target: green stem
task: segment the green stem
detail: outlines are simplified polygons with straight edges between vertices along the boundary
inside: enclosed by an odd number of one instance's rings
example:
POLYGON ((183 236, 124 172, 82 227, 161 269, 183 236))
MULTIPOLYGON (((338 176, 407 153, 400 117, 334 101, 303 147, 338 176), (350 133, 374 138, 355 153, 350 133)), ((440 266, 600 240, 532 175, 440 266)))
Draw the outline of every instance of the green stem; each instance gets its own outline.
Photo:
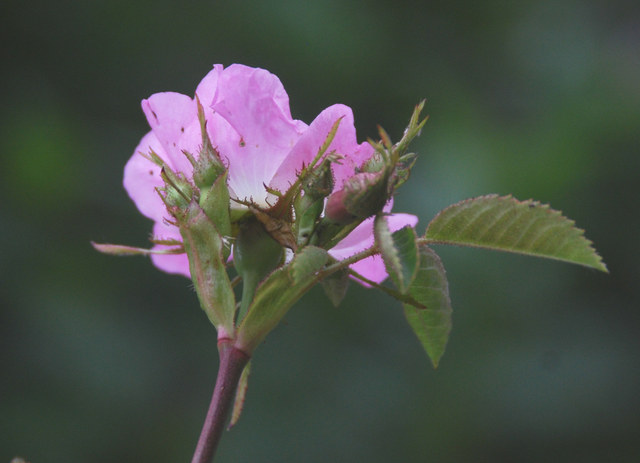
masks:
POLYGON ((192 463, 212 463, 215 453, 233 405, 236 389, 243 371, 250 358, 246 353, 234 347, 230 339, 222 339, 218 343, 220 362, 216 383, 211 402, 192 461, 192 463))

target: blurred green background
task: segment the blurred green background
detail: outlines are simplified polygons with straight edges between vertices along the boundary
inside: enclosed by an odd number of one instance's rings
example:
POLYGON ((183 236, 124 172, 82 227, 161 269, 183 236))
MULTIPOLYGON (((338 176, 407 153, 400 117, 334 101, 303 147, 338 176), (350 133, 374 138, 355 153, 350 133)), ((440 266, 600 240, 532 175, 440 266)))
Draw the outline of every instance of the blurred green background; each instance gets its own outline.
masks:
POLYGON ((438 248, 448 272, 454 308, 454 330, 440 368, 434 372, 403 318, 399 303, 353 284, 341 308, 333 308, 318 287, 300 302, 257 351, 244 417, 223 439, 218 462, 640 462, 640 239, 640 3, 633 1, 324 1, 151 1, 9 0, 0 7, 2 73, 0 202, 0 462, 21 454, 32 462, 189 462, 211 397, 217 363, 214 334, 187 279, 158 272, 145 258, 110 258, 92 251, 89 240, 145 246, 152 224, 139 214, 121 186, 122 168, 148 127, 138 104, 153 92, 172 90, 189 94, 214 63, 239 63, 266 68, 279 76, 289 94, 293 116, 309 122, 325 107, 338 102, 352 106, 360 139, 375 135, 378 122, 397 139, 418 99, 427 98, 430 120, 414 147, 421 155, 411 181, 400 192, 394 209, 420 215, 419 233, 437 211, 458 200, 491 192, 538 199, 564 212, 586 230, 609 266, 611 275, 560 263, 467 249, 438 248))

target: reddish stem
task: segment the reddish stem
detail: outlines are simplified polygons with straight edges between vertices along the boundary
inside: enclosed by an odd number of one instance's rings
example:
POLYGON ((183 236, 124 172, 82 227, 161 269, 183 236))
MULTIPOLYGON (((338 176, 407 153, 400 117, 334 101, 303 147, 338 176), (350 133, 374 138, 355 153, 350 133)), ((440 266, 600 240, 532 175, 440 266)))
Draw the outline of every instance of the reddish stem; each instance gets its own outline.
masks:
POLYGON ((234 347, 230 339, 220 339, 218 345, 220 363, 215 387, 210 405, 193 458, 191 463, 210 463, 213 459, 217 447, 228 419, 229 414, 232 409, 237 386, 244 368, 248 362, 250 358, 246 353, 234 347))

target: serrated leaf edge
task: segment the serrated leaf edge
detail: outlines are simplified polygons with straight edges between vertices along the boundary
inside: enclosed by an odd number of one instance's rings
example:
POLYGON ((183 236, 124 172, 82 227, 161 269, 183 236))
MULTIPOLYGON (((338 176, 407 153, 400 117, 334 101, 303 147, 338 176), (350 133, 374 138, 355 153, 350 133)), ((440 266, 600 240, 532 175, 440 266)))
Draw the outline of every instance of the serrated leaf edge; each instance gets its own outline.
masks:
MULTIPOLYGON (((501 196, 497 194, 489 194, 460 201, 447 207, 439 212, 431 221, 427 226, 423 239, 429 244, 445 244, 494 250, 544 258, 571 263, 599 270, 608 273, 608 269, 602 258, 595 249, 592 241, 587 238, 583 229, 575 226, 575 221, 563 215, 561 211, 553 209, 548 205, 532 199, 524 200, 519 200, 510 195, 501 196), (463 242, 449 239, 433 238, 429 237, 430 226, 444 215, 450 212, 451 209, 458 208, 466 204, 483 200, 497 199, 511 201, 515 206, 522 205, 529 207, 546 210, 549 214, 565 220, 567 225, 569 225, 578 233, 577 238, 581 239, 585 247, 591 251, 596 260, 596 264, 591 265, 569 259, 554 256, 525 250, 521 250, 495 245, 490 245, 465 241, 463 242)), ((481 212, 477 217, 473 219, 474 221, 483 214, 481 212)), ((524 229, 523 236, 527 233, 524 229)))

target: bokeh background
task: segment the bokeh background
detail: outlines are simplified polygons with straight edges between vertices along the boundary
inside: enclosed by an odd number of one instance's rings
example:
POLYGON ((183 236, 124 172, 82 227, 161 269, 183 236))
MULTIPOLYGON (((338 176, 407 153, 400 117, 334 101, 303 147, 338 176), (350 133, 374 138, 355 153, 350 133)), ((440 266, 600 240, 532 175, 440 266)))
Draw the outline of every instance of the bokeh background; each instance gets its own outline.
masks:
POLYGON ((147 127, 138 103, 153 92, 169 90, 190 94, 212 64, 241 62, 277 73, 289 93, 293 116, 309 122, 325 107, 338 101, 353 107, 360 139, 375 135, 378 122, 397 139, 418 99, 427 98, 431 119, 413 148, 421 154, 411 182, 400 191, 395 209, 420 215, 419 233, 437 211, 458 200, 491 192, 538 199, 573 217, 605 258, 611 275, 559 263, 468 249, 438 248, 448 272, 454 308, 454 327, 442 365, 434 371, 406 324, 398 302, 353 284, 341 308, 333 308, 319 288, 309 293, 256 353, 245 413, 237 426, 223 438, 219 462, 640 462, 640 238, 640 2, 615 0, 469 1, 234 1, 8 0, 0 8, 1 91, 0 120, 0 462, 21 454, 33 463, 190 461, 213 387, 217 362, 214 334, 187 279, 160 273, 145 258, 114 258, 93 252, 89 240, 145 246, 150 227, 121 187, 122 168, 147 127))

